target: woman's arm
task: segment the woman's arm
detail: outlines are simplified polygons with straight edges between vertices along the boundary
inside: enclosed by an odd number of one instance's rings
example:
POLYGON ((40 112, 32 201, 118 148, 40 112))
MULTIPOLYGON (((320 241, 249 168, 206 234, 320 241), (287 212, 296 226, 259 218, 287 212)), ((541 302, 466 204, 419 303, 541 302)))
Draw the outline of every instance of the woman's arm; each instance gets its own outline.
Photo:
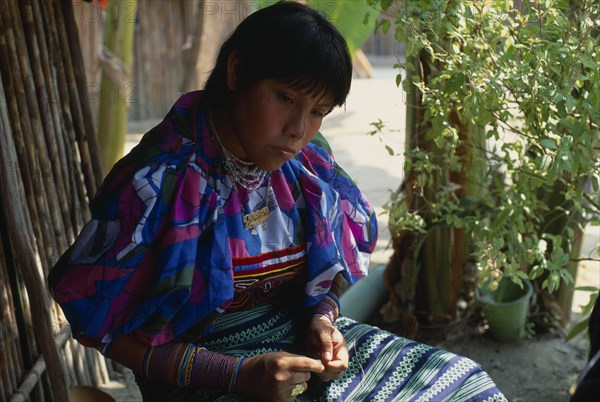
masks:
POLYGON ((340 311, 339 298, 340 294, 345 282, 342 273, 337 273, 333 280, 329 291, 323 298, 314 308, 312 311, 312 318, 319 316, 323 316, 329 319, 332 325, 337 319, 340 311))
POLYGON ((303 356, 282 352, 269 353, 247 358, 224 355, 209 351, 193 344, 181 343, 172 343, 154 347, 148 347, 139 342, 131 335, 123 335, 113 341, 107 353, 108 357, 130 368, 135 374, 145 376, 151 379, 173 385, 201 388, 219 389, 227 393, 237 393, 249 395, 264 401, 290 401, 294 399, 291 390, 300 383, 306 389, 306 383, 310 378, 311 372, 320 373, 325 369, 320 361, 303 356))
POLYGON ((324 372, 318 375, 324 382, 339 377, 343 371, 347 369, 349 362, 348 348, 342 334, 333 326, 338 317, 340 308, 338 300, 345 280, 339 272, 334 278, 330 289, 326 296, 316 305, 312 312, 308 326, 306 341, 309 355, 320 359, 325 367, 324 372))
POLYGON ((194 344, 186 343, 171 343, 153 347, 149 347, 139 342, 131 335, 123 335, 113 341, 107 353, 108 357, 130 368, 135 374, 144 376, 154 380, 177 386, 189 386, 203 388, 220 389, 226 392, 235 392, 236 376, 243 358, 215 353, 194 344))

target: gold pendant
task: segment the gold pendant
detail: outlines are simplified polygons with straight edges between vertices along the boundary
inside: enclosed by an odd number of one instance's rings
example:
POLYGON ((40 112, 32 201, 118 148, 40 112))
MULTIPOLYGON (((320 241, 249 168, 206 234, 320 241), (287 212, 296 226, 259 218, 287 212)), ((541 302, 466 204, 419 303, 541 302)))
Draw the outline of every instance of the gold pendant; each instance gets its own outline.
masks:
POLYGON ((268 204, 262 208, 256 211, 251 212, 243 216, 243 220, 245 229, 249 229, 267 221, 269 214, 269 209, 268 204))

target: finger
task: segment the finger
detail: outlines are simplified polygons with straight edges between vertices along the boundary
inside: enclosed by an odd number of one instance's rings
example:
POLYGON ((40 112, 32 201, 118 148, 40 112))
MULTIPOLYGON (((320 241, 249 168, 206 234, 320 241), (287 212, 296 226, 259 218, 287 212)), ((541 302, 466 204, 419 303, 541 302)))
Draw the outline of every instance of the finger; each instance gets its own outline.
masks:
POLYGON ((334 347, 334 352, 332 360, 345 362, 347 363, 349 359, 349 352, 346 344, 345 342, 342 344, 336 345, 335 349, 334 347))
POLYGON ((322 372, 324 373, 317 374, 317 375, 322 382, 327 382, 331 380, 338 379, 341 377, 342 373, 343 372, 338 373, 328 372, 322 372))
POLYGON ((344 371, 348 368, 348 364, 347 361, 332 361, 328 363, 326 367, 326 371, 329 373, 340 373, 344 371))
POLYGON ((319 335, 321 343, 321 349, 320 353, 321 359, 324 363, 331 361, 333 354, 333 350, 334 348, 332 334, 330 331, 321 331, 319 335))
POLYGON ((289 363, 289 369, 293 371, 306 372, 314 372, 321 373, 325 368, 322 362, 319 360, 303 356, 298 356, 296 357, 290 357, 289 363))
POLYGON ((310 380, 311 374, 310 372, 292 372, 294 373, 290 376, 289 383, 294 384, 298 384, 307 382, 310 380))

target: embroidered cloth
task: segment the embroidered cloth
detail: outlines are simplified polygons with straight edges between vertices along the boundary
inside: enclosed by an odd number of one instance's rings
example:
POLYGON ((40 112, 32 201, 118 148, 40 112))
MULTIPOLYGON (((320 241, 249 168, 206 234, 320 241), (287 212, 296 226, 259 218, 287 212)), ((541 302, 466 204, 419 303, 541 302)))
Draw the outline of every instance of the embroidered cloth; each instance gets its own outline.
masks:
POLYGON ((216 315, 229 309, 234 296, 234 286, 251 288, 251 282, 258 279, 269 286, 285 283, 295 275, 294 267, 305 266, 299 305, 303 308, 314 306, 327 292, 335 275, 340 271, 350 284, 366 275, 370 255, 377 239, 377 224, 374 212, 366 199, 349 177, 336 163, 324 138, 319 133, 297 156, 272 173, 270 182, 251 192, 234 186, 212 141, 208 121, 208 113, 202 90, 183 95, 161 123, 146 134, 138 145, 114 166, 91 203, 92 219, 84 227, 75 242, 59 260, 49 275, 49 283, 53 296, 60 304, 72 328, 73 335, 83 344, 101 348, 121 333, 135 333, 140 340, 152 346, 176 340, 196 339, 208 333, 216 315), (267 199, 270 213, 267 221, 251 229, 244 228, 242 216, 266 206, 267 199), (234 268, 238 279, 234 284, 234 268))

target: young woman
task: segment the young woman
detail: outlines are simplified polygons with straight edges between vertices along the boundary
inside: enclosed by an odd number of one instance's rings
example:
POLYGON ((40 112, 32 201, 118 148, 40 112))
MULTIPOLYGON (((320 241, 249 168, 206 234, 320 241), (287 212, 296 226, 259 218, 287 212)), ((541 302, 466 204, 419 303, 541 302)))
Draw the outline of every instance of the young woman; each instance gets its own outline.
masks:
POLYGON ((255 12, 242 22, 223 46, 204 90, 183 95, 159 125, 147 133, 138 145, 112 169, 91 205, 93 218, 50 273, 50 288, 72 325, 74 337, 135 371, 145 401, 323 400, 329 401, 500 400, 504 398, 487 374, 472 361, 339 316, 338 295, 343 282, 354 283, 365 275, 378 234, 374 211, 358 188, 336 163, 324 138, 318 132, 323 119, 334 107, 343 105, 350 88, 352 69, 346 43, 333 25, 311 8, 292 2, 282 2, 255 12))

